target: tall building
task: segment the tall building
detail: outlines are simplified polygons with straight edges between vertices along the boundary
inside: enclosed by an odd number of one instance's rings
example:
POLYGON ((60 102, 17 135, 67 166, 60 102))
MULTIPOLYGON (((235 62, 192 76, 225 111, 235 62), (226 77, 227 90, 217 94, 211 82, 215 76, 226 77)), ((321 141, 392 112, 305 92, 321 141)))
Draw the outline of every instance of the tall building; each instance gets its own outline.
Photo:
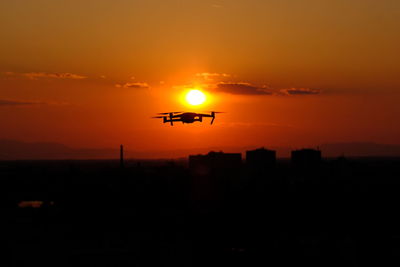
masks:
POLYGON ((274 167, 276 163, 276 151, 263 148, 259 148, 259 149, 248 151, 246 151, 246 165, 251 169, 262 169, 274 167))
POLYGON ((318 165, 321 161, 321 152, 320 150, 310 149, 303 149, 299 150, 296 150, 292 151, 291 156, 291 163, 297 166, 301 166, 305 167, 318 165))

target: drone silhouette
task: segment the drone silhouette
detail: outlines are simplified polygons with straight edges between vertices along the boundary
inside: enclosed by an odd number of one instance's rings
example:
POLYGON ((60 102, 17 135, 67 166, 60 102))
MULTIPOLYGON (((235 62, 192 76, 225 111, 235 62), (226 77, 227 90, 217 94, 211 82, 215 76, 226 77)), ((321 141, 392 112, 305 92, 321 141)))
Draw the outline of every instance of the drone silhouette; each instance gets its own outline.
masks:
POLYGON ((170 122, 171 126, 173 126, 173 123, 181 121, 183 123, 193 123, 196 121, 202 122, 203 117, 208 117, 212 118, 211 123, 212 125, 215 119, 215 114, 220 113, 225 113, 223 112, 219 112, 211 111, 210 114, 200 113, 189 112, 185 112, 179 111, 181 112, 172 112, 158 113, 159 116, 151 117, 154 118, 162 118, 164 123, 170 122))

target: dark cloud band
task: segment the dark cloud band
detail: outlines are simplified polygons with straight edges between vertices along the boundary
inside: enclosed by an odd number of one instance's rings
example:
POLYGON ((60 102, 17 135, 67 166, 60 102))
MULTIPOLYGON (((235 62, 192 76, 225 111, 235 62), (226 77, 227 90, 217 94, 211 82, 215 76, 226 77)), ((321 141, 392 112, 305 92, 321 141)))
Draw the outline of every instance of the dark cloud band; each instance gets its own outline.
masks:
POLYGON ((0 99, 0 106, 29 106, 40 105, 47 104, 43 102, 27 101, 13 100, 5 99, 0 99))
POLYGON ((291 88, 287 89, 282 89, 281 92, 287 95, 313 95, 320 94, 321 92, 321 91, 317 89, 303 88, 291 88))
POLYGON ((272 93, 265 88, 261 88, 253 85, 249 83, 218 83, 216 86, 216 90, 219 92, 242 95, 271 95, 272 93))

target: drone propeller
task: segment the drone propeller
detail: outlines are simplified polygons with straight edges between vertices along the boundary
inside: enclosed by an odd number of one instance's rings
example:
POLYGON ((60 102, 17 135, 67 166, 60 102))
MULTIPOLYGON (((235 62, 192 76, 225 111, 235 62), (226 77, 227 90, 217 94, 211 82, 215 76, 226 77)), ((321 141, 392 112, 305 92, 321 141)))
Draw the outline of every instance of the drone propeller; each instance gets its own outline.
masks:
POLYGON ((212 111, 205 111, 205 113, 215 113, 213 114, 222 113, 226 113, 226 112, 212 111))
POLYGON ((178 111, 180 112, 170 112, 158 113, 156 114, 163 115, 167 115, 171 114, 182 113, 182 111, 178 111))

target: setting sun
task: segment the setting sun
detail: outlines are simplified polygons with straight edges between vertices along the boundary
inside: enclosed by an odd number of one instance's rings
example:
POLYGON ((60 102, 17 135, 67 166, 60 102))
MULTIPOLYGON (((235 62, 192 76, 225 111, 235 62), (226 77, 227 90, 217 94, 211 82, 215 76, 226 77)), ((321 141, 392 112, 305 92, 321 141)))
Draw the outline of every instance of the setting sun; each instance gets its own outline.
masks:
POLYGON ((204 103, 206 99, 206 98, 205 94, 199 90, 190 90, 186 95, 186 101, 191 105, 199 105, 204 103))

